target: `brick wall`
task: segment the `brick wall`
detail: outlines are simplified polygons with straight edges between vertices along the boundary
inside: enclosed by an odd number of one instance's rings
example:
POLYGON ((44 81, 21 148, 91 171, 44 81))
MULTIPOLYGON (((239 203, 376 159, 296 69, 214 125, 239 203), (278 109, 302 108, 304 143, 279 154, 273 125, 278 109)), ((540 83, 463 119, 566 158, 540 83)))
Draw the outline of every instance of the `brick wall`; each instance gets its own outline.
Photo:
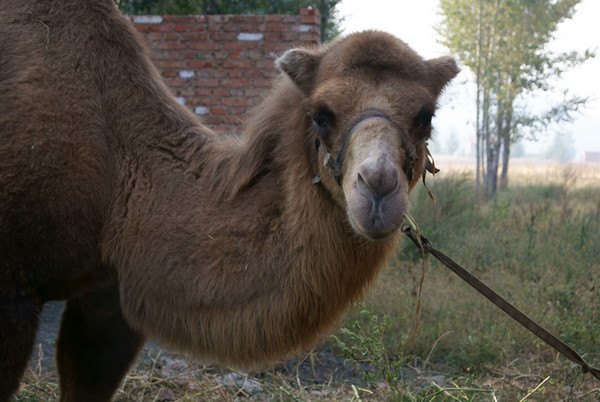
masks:
POLYGON ((320 32, 318 10, 300 9, 299 15, 286 16, 282 15, 249 16, 241 15, 139 16, 128 16, 149 45, 151 58, 160 71, 164 79, 180 102, 202 117, 207 124, 217 131, 239 131, 246 112, 260 101, 270 87, 275 73, 274 60, 286 50, 302 44, 318 44, 320 32))

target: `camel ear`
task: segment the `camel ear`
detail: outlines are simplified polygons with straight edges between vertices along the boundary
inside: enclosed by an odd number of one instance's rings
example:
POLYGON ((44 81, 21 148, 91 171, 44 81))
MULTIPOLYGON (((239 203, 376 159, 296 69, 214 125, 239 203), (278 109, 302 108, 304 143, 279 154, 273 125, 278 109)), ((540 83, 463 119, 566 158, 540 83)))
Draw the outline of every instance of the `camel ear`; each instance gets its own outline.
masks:
POLYGON ((432 88, 436 95, 436 96, 440 94, 445 86, 457 75, 459 71, 460 71, 454 58, 450 56, 446 56, 428 60, 426 62, 429 68, 429 77, 432 83, 432 88))
POLYGON ((281 57, 276 60, 276 64, 279 70, 287 74, 294 83, 303 91, 305 95, 309 95, 314 85, 317 67, 319 62, 319 57, 305 49, 292 49, 283 54, 281 57))

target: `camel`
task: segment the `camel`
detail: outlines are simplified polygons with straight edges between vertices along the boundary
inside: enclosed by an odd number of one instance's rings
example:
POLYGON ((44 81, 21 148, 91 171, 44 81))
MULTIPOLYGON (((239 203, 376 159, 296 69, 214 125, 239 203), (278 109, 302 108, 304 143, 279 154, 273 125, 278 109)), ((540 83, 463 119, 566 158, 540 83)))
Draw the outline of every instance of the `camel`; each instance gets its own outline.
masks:
POLYGON ((459 70, 451 56, 425 60, 394 36, 376 30, 352 34, 317 48, 288 49, 276 62, 281 72, 262 104, 250 115, 243 135, 216 135, 172 96, 148 58, 145 47, 129 21, 122 17, 111 0, 64 0, 60 2, 3 0, 0 6, 0 401, 6 401, 17 389, 33 347, 40 309, 47 300, 67 300, 56 344, 61 401, 110 401, 147 338, 203 359, 241 367, 257 367, 305 350, 333 330, 349 307, 362 296, 398 245, 409 193, 425 171, 426 147, 438 96, 459 70))

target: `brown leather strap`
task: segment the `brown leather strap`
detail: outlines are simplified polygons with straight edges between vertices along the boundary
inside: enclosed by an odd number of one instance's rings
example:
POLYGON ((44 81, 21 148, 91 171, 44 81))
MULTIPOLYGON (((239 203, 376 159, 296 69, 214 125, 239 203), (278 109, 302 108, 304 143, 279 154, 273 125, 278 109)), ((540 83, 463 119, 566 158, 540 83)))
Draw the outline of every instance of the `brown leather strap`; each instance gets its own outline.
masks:
POLYGON ((429 239, 422 235, 418 235, 411 226, 406 225, 402 228, 402 232, 408 236, 415 244, 423 254, 429 253, 449 268, 471 286, 493 303, 531 332, 537 336, 564 356, 582 367, 584 373, 589 372, 600 381, 600 369, 591 366, 573 349, 557 337, 542 327, 532 319, 527 316, 456 262, 440 251, 434 248, 429 239))
MULTIPOLYGON (((404 169, 409 181, 412 180, 413 170, 412 166, 417 157, 415 146, 409 141, 405 132, 401 129, 383 112, 376 109, 369 109, 360 115, 356 122, 345 136, 337 157, 334 159, 324 143, 317 136, 315 143, 317 152, 322 146, 325 157, 324 164, 328 165, 338 185, 342 186, 342 167, 350 141, 354 133, 360 125, 369 120, 376 119, 380 119, 385 121, 394 127, 397 131, 402 143, 402 148, 405 153, 405 164, 404 169)), ((321 182, 321 176, 319 173, 312 181, 313 185, 321 182)))

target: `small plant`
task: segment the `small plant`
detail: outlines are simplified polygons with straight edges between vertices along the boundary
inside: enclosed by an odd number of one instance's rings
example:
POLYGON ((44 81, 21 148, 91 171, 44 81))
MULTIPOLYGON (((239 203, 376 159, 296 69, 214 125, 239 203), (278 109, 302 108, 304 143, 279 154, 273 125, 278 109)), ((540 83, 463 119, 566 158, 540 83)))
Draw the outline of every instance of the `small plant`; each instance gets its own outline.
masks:
POLYGON ((401 370, 402 365, 406 363, 407 358, 390 358, 384 341, 386 329, 390 321, 388 316, 384 315, 381 321, 379 317, 368 310, 365 304, 361 304, 360 320, 355 320, 349 328, 345 327, 340 330, 340 335, 347 340, 345 341, 334 335, 332 337, 335 343, 343 353, 346 365, 351 364, 355 365, 369 384, 378 384, 382 379, 395 397, 402 395, 398 383, 402 379, 401 370))

